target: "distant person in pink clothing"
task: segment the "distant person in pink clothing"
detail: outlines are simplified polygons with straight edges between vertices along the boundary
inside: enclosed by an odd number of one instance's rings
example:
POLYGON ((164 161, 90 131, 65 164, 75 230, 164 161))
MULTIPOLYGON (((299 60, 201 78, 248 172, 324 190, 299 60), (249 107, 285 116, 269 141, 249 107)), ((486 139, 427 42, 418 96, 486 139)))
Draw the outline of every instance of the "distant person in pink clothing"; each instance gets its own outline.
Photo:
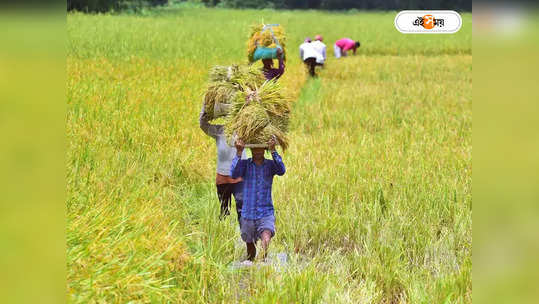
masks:
POLYGON ((355 41, 349 38, 343 38, 341 39, 336 41, 334 45, 334 54, 336 58, 340 58, 342 56, 346 56, 348 50, 353 50, 354 55, 355 55, 357 48, 361 46, 359 41, 355 41))

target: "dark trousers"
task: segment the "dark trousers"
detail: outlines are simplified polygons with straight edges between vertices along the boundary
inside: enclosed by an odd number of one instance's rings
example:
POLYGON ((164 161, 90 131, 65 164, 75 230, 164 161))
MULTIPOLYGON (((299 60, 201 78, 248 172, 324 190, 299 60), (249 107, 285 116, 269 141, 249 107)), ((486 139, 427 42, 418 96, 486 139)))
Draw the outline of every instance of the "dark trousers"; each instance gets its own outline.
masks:
POLYGON ((316 58, 311 57, 306 59, 305 58, 304 62, 309 70, 309 72, 310 76, 314 77, 316 76, 315 72, 316 62, 316 58))
POLYGON ((241 211, 243 203, 243 182, 238 183, 234 183, 220 184, 216 185, 217 187, 217 193, 220 203, 221 207, 219 219, 223 220, 222 219, 231 213, 229 210, 231 206, 232 198, 233 194, 236 202, 237 218, 241 228, 241 211))

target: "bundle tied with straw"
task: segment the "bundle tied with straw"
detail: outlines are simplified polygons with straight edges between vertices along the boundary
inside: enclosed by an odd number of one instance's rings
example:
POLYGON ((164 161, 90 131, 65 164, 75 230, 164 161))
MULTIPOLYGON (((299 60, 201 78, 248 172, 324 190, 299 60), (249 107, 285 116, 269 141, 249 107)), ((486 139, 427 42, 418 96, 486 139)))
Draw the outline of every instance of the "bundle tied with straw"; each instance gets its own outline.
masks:
POLYGON ((283 51, 283 58, 286 58, 285 50, 286 38, 285 34, 284 29, 281 25, 269 25, 259 24, 255 24, 257 25, 252 25, 247 43, 247 53, 249 62, 254 62, 259 58, 255 58, 255 52, 259 46, 260 47, 271 49, 276 49, 279 45, 283 51))
POLYGON ((244 86, 254 88, 263 84, 265 79, 259 70, 252 66, 246 66, 232 65, 230 66, 214 66, 210 71, 208 85, 204 98, 204 110, 210 119, 215 119, 226 115, 230 104, 235 97, 236 93, 244 86))
POLYGON ((225 123, 225 133, 228 138, 229 142, 233 142, 236 138, 242 139, 247 146, 255 144, 264 145, 274 136, 278 144, 282 147, 283 151, 287 149, 288 145, 288 140, 287 135, 290 112, 290 99, 284 96, 280 92, 280 86, 274 79, 266 82, 262 85, 253 89, 245 84, 241 84, 241 89, 236 93, 235 97, 232 101, 225 123))

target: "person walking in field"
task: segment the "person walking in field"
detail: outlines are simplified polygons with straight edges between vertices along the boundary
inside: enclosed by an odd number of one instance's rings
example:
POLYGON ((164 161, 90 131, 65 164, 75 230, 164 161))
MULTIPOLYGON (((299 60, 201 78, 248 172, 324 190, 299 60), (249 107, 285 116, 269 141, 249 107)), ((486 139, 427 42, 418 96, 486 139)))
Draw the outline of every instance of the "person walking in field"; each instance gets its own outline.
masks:
POLYGON ((231 166, 231 174, 232 178, 243 178, 243 190, 244 200, 242 209, 241 226, 241 236, 247 247, 247 260, 253 262, 256 255, 256 242, 261 238, 264 258, 266 258, 269 245, 271 239, 275 234, 275 223, 274 208, 272 198, 272 186, 274 174, 281 176, 285 174, 286 169, 281 157, 275 149, 276 142, 273 137, 268 143, 268 148, 271 152, 272 160, 264 158, 265 148, 251 148, 252 158, 246 159, 241 159, 245 146, 242 140, 238 139, 235 144, 236 148, 236 155, 232 161, 231 166))
POLYGON ((312 45, 311 40, 308 36, 304 41, 305 42, 301 44, 299 48, 300 52, 300 57, 308 68, 310 76, 315 77, 316 76, 315 69, 317 62, 317 61, 322 60, 322 54, 316 51, 314 47, 312 45))
POLYGON ((277 48, 277 55, 279 64, 278 68, 274 68, 273 65, 273 59, 262 59, 263 66, 262 71, 264 75, 267 80, 278 79, 283 75, 285 68, 284 60, 283 56, 283 52, 281 48, 277 48))
POLYGON ((334 45, 334 54, 336 58, 340 58, 342 56, 347 56, 347 51, 352 50, 353 50, 354 55, 356 54, 356 50, 360 47, 360 43, 359 41, 355 41, 349 38, 344 38, 337 40, 335 44, 334 45))
POLYGON ((322 42, 323 38, 320 34, 315 36, 315 41, 310 42, 312 46, 319 54, 323 55, 318 58, 317 57, 316 65, 322 66, 323 68, 326 58, 326 45, 322 42))
MULTIPOLYGON (((232 161, 236 153, 236 149, 228 145, 224 131, 224 125, 214 125, 210 124, 203 105, 199 119, 200 128, 209 136, 215 139, 217 148, 217 166, 216 183, 217 193, 221 208, 219 217, 221 220, 225 217, 230 214, 230 208, 233 194, 236 202, 237 219, 241 229, 241 213, 243 201, 242 195, 243 187, 242 177, 232 179, 230 169, 232 161)), ((244 153, 240 156, 245 159, 247 155, 244 153)))

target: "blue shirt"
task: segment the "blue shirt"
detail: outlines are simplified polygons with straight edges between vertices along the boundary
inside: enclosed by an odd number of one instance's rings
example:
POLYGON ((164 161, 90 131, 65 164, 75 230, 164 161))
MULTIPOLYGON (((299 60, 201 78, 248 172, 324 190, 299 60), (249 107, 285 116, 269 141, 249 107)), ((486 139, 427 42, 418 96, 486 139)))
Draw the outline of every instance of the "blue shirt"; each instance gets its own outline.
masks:
POLYGON ((265 159, 261 165, 256 165, 251 158, 247 159, 240 159, 237 155, 233 158, 231 166, 231 178, 243 177, 243 196, 242 217, 248 219, 259 219, 267 216, 274 215, 274 210, 271 193, 272 189, 273 175, 283 176, 285 172, 285 167, 279 154, 273 150, 272 155, 273 160, 265 159))

